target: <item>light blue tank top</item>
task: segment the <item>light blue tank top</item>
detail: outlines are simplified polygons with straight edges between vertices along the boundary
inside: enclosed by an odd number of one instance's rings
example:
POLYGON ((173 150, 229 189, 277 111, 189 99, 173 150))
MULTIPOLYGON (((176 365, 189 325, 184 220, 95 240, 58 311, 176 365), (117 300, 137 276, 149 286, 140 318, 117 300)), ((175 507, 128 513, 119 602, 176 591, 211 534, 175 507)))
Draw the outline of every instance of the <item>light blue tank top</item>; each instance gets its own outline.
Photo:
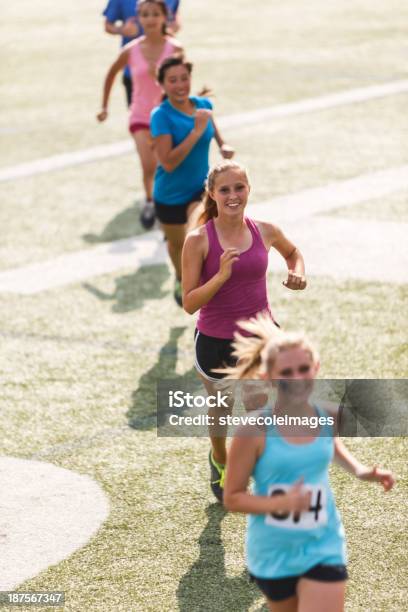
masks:
MULTIPOLYGON (((320 563, 337 565, 346 563, 346 557, 343 526, 336 508, 328 477, 328 471, 334 452, 333 433, 328 425, 323 426, 313 442, 304 444, 292 444, 285 440, 274 425, 267 428, 264 451, 253 469, 254 485, 253 495, 272 495, 287 491, 302 476, 306 487, 312 492, 310 509, 297 516, 292 513, 284 516, 274 515, 249 515, 246 540, 247 562, 250 573, 259 578, 276 578, 299 575, 320 563)), ((325 412, 316 407, 317 416, 328 416, 325 412)))

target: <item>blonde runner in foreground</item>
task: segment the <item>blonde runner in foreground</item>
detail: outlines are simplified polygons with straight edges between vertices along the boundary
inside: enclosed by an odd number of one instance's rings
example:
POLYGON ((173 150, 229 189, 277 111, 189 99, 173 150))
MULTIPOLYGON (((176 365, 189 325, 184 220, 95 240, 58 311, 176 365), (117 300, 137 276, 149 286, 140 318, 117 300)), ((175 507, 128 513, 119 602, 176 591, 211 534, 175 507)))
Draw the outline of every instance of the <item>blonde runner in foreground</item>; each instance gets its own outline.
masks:
POLYGON ((342 612, 344 608, 345 585, 347 577, 344 530, 329 483, 328 470, 333 459, 346 470, 359 479, 381 483, 386 492, 393 487, 395 480, 391 472, 376 467, 370 468, 363 465, 350 453, 336 435, 333 416, 309 401, 319 366, 318 356, 311 343, 302 334, 282 332, 275 327, 270 319, 262 315, 242 323, 241 328, 252 337, 237 336, 234 347, 239 366, 229 369, 229 376, 235 379, 264 379, 276 388, 276 399, 273 405, 267 405, 256 414, 260 417, 255 425, 241 426, 232 442, 228 455, 223 505, 230 511, 249 514, 246 541, 247 564, 251 576, 266 597, 271 612, 342 612), (276 424, 278 416, 302 416, 301 424, 286 425, 288 418, 283 418, 284 425, 276 424), (319 429, 306 424, 308 420, 319 418, 319 429), (254 479, 253 493, 248 491, 250 477, 254 479))

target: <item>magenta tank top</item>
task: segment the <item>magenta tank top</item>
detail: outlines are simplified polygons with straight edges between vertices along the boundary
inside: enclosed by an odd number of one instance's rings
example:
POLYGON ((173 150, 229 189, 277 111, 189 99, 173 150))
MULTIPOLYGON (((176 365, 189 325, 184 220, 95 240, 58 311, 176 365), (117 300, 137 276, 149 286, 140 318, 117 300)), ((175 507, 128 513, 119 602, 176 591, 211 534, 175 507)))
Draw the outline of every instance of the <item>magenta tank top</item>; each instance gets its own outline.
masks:
MULTIPOLYGON (((266 276, 268 264, 268 254, 259 231, 254 221, 248 218, 244 218, 252 236, 252 243, 249 249, 241 253, 239 259, 232 265, 232 275, 208 303, 200 309, 197 325, 198 330, 206 335, 226 339, 232 339, 238 328, 237 321, 255 316, 260 311, 266 311, 272 316, 267 299, 266 276)), ((200 284, 204 284, 219 271, 219 261, 223 251, 219 241, 213 219, 206 223, 206 228, 209 244, 208 254, 204 262, 201 275, 200 284)))
MULTIPOLYGON (((132 97, 129 115, 129 125, 140 123, 149 125, 150 121, 150 114, 154 107, 160 104, 162 95, 162 91, 161 87, 153 76, 149 73, 149 66, 141 50, 139 42, 131 47, 129 57, 129 66, 131 71, 132 85, 132 97)), ((174 46, 170 41, 166 39, 164 45, 163 50, 156 64, 157 67, 161 62, 172 54, 174 50, 174 46)))

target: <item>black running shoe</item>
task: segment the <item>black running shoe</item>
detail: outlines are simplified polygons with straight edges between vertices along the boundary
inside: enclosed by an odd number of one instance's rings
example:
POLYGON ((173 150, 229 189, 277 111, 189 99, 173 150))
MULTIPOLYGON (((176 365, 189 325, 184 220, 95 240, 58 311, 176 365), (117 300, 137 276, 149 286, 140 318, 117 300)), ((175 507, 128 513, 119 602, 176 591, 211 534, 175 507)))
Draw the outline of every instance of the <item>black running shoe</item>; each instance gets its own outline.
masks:
POLYGON ((154 204, 152 200, 148 200, 146 199, 141 210, 139 220, 140 218, 140 222, 144 229, 150 229, 153 227, 156 218, 154 204))
POLYGON ((212 454, 212 451, 210 451, 209 456, 209 460, 211 472, 210 481, 211 490, 218 501, 223 502, 223 496, 225 473, 225 466, 215 461, 212 454))
POLYGON ((182 290, 181 281, 177 279, 175 280, 174 289, 174 293, 173 293, 176 303, 181 307, 183 306, 182 297, 182 290))

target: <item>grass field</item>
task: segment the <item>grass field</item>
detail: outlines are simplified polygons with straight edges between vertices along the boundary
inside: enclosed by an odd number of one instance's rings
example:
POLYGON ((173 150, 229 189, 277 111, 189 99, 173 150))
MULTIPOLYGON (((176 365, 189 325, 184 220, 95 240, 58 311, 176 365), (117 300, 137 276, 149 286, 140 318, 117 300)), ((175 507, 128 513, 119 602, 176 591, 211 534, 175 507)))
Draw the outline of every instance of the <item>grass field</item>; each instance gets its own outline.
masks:
MULTIPOLYGON (((0 454, 43 461, 95 478, 110 499, 110 516, 93 538, 70 557, 18 586, 18 590, 65 590, 68 612, 171 612, 258 612, 265 609, 258 591, 246 580, 243 547, 245 518, 225 513, 210 495, 207 470, 208 440, 158 438, 155 427, 155 396, 157 380, 178 376, 192 378, 194 320, 174 305, 172 272, 165 264, 138 269, 126 269, 30 296, 2 294, 0 302, 1 340, 0 370, 3 390, 0 427, 0 454)), ((183 0, 181 39, 196 65, 195 86, 212 85, 218 116, 242 112, 407 78, 406 4, 398 0, 286 2, 183 0)), ((2 70, 0 132, 3 143, 0 168, 127 139, 126 116, 120 83, 114 91, 109 120, 102 126, 95 121, 104 73, 116 54, 118 41, 102 32, 102 3, 75 1, 65 8, 50 0, 22 1, 7 5, 1 29, 5 60, 2 70)), ((406 164, 408 150, 406 93, 230 130, 225 134, 251 172, 253 203, 406 164)), ((141 233, 137 213, 141 192, 141 176, 134 153, 0 184, 0 271, 52 259, 58 255, 141 233)), ((305 293, 290 293, 282 287, 283 276, 272 271, 269 279, 270 299, 276 318, 285 328, 304 328, 320 347, 323 378, 408 378, 407 285, 322 276, 311 277, 305 293)), ((350 573, 346 608, 348 612, 404 612, 407 600, 407 439, 355 439, 346 441, 361 461, 382 463, 397 473, 398 485, 391 494, 357 482, 334 467, 331 480, 349 539, 350 573)), ((355 221, 355 235, 344 240, 358 240, 359 226, 367 221, 407 223, 407 193, 397 190, 388 196, 329 211, 330 218, 346 218, 355 221)))

